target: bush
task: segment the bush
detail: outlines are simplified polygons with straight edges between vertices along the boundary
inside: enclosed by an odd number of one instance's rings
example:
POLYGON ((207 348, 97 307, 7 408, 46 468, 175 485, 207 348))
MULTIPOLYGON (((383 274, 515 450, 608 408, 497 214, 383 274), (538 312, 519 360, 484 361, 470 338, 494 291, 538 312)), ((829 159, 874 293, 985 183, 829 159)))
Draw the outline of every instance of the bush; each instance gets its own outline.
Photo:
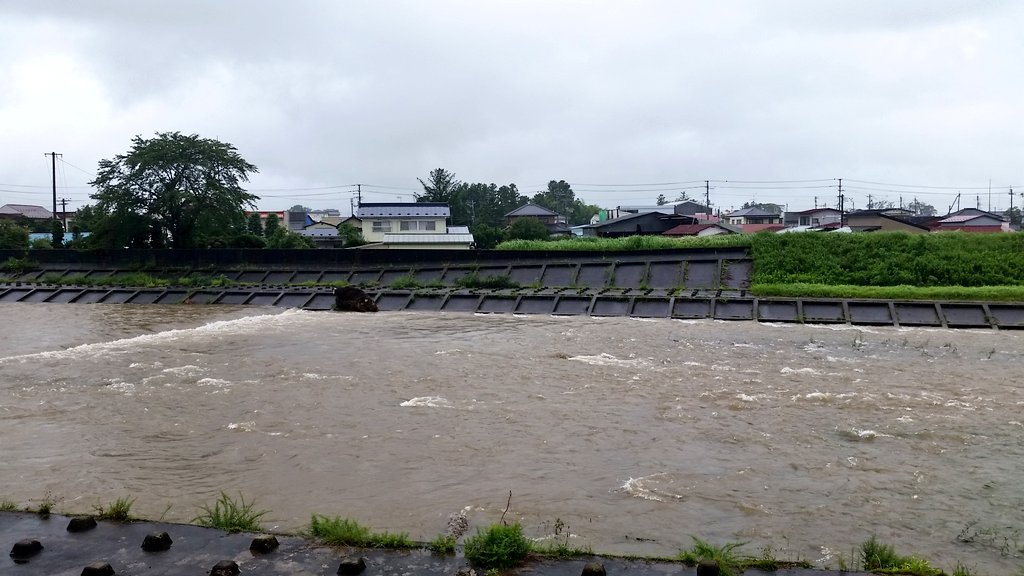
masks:
POLYGON ((507 569, 518 565, 530 551, 530 542, 523 536, 521 526, 517 523, 511 525, 493 524, 485 531, 478 530, 476 535, 472 536, 465 541, 464 553, 467 560, 483 568, 507 569))

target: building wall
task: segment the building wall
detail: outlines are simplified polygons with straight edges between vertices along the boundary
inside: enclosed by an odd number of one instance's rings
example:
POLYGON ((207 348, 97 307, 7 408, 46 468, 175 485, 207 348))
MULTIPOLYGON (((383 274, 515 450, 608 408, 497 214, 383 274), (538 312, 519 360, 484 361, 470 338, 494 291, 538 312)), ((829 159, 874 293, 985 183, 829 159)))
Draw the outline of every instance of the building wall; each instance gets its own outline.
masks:
POLYGON ((928 231, 918 227, 902 222, 897 221, 877 215, 856 216, 851 214, 846 217, 846 225, 853 227, 871 227, 878 226, 881 231, 896 231, 912 233, 927 233, 928 231))
POLYGON ((471 246, 464 244, 437 243, 411 244, 404 243, 402 244, 381 244, 370 245, 359 247, 363 250, 469 250, 471 246))
POLYGON ((427 234, 444 234, 447 230, 445 217, 439 217, 437 218, 410 217, 406 218, 365 218, 362 222, 362 231, 364 239, 368 242, 382 242, 384 238, 384 233, 399 234, 403 234, 407 233, 412 234, 420 233, 427 234), (401 221, 435 222, 433 230, 401 231, 401 221), (391 228, 385 230, 374 230, 374 222, 383 223, 391 228))

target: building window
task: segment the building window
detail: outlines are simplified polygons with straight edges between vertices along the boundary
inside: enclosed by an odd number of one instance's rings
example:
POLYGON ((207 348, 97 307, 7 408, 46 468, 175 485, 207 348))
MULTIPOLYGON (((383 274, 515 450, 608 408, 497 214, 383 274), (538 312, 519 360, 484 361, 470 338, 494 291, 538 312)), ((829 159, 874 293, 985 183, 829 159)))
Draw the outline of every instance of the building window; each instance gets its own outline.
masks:
POLYGON ((404 232, 423 231, 436 231, 436 221, 430 220, 404 220, 400 222, 400 230, 404 232))
POLYGON ((391 233, 391 221, 372 221, 372 231, 379 233, 391 233))

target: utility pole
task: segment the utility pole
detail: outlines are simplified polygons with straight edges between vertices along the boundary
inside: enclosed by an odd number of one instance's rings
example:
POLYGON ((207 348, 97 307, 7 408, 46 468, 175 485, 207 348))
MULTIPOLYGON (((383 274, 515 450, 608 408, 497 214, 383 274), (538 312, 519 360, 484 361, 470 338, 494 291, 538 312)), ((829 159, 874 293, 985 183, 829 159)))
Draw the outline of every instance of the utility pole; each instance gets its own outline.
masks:
POLYGON ((709 180, 705 180, 705 206, 708 208, 709 214, 710 217, 710 206, 709 191, 710 189, 709 184, 709 180))
POLYGON ((869 210, 873 209, 873 198, 872 194, 868 194, 868 200, 867 209, 869 210))
POLYGON ((71 200, 67 198, 61 198, 60 201, 61 206, 62 224, 66 233, 67 229, 67 213, 66 209, 67 203, 71 200))
POLYGON ((1010 205, 1009 212, 1009 216, 1010 224, 1013 225, 1013 199, 1014 193, 1011 185, 1009 189, 1010 205))
POLYGON ((838 180, 839 203, 840 219, 840 229, 845 225, 845 213, 844 196, 842 190, 842 180, 840 177, 838 180))
POLYGON ((63 155, 62 154, 51 152, 49 153, 44 153, 44 156, 51 156, 52 164, 52 185, 53 197, 52 214, 53 220, 57 218, 56 211, 57 213, 56 174, 56 158, 63 155))
POLYGON ((357 184, 357 195, 358 199, 357 202, 357 206, 361 207, 361 184, 357 184))

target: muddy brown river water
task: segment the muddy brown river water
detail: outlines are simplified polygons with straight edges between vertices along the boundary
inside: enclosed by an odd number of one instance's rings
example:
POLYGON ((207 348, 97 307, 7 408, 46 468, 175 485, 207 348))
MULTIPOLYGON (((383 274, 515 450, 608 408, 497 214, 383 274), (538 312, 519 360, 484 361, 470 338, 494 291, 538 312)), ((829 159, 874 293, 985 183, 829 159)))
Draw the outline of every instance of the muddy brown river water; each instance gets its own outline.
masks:
POLYGON ((745 541, 751 555, 768 546, 779 557, 834 567, 872 534, 949 571, 958 560, 980 574, 1014 574, 1024 566, 1024 386, 1024 333, 573 317, 411 313, 343 314, 250 307, 9 304, 0 307, 0 498, 31 506, 49 495, 62 513, 86 512, 123 496, 138 498, 132 512, 149 518, 188 522, 222 490, 255 500, 270 528, 299 531, 314 513, 348 516, 380 530, 404 531, 426 541, 444 531, 449 515, 465 509, 472 527, 498 521, 512 491, 510 511, 531 537, 543 538, 564 524, 573 544, 608 553, 673 555, 697 537, 714 542, 745 541))

